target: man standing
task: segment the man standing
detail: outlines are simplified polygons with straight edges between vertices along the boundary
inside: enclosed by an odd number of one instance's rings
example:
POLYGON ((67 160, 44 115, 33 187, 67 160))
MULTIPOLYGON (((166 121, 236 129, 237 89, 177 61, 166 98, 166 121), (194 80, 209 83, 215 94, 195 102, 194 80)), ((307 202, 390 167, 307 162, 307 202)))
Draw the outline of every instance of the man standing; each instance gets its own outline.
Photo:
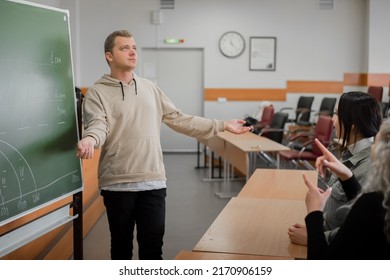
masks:
POLYGON ((134 71, 137 65, 137 54, 135 41, 132 35, 126 30, 112 32, 105 41, 105 57, 111 71, 96 82, 89 90, 83 103, 84 135, 77 145, 77 157, 85 159, 92 158, 95 148, 101 148, 98 172, 99 187, 106 207, 111 237, 111 259, 132 259, 134 226, 136 226, 139 255, 139 259, 162 259, 162 251, 165 222, 166 177, 160 140, 161 123, 164 123, 177 132, 197 138, 209 138, 224 130, 239 134, 249 131, 251 127, 244 127, 245 120, 212 120, 184 114, 177 109, 163 91, 150 81, 137 76, 134 71))

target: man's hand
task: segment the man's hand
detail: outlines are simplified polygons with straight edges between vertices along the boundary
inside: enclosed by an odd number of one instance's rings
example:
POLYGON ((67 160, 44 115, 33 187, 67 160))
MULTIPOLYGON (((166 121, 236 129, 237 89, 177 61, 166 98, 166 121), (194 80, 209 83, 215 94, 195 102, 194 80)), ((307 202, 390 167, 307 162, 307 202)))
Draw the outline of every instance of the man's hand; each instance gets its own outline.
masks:
POLYGON ((237 134, 242 134, 247 132, 253 130, 253 127, 249 126, 250 127, 243 126, 246 122, 245 120, 233 119, 234 120, 229 120, 224 122, 224 127, 226 131, 237 134))
POLYGON ((79 141, 77 144, 77 156, 78 158, 87 159, 91 159, 93 156, 96 143, 96 141, 93 137, 87 136, 79 141))

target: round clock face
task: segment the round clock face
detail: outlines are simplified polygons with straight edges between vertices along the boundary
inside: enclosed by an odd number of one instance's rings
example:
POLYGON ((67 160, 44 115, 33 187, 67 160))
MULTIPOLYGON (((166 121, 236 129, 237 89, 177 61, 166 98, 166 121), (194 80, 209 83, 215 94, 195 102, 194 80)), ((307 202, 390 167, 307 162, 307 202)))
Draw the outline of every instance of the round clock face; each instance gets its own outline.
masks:
POLYGON ((237 32, 231 31, 224 33, 221 37, 219 42, 219 46, 221 53, 227 57, 236 57, 242 54, 245 48, 245 41, 242 35, 237 32))

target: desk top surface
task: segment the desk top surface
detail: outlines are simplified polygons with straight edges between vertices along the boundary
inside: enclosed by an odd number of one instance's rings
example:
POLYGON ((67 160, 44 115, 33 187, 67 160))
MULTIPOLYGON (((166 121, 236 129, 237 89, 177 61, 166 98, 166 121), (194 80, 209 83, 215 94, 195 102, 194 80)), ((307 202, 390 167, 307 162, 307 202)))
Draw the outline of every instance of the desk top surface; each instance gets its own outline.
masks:
POLYGON ((238 197, 260 198, 283 199, 305 200, 307 188, 303 180, 302 174, 306 173, 314 184, 317 184, 317 172, 309 170, 297 170, 275 169, 256 169, 255 171, 246 183, 238 195, 238 197))
POLYGON ((248 133, 236 135, 229 132, 220 132, 217 136, 223 139, 227 142, 235 146, 245 152, 269 151, 274 151, 291 150, 287 147, 266 137, 259 136, 249 132, 248 133))
POLYGON ((247 139, 248 140, 253 139, 257 139, 261 136, 259 136, 253 133, 249 132, 248 132, 241 134, 236 134, 226 131, 222 131, 224 132, 218 132, 217 136, 225 140, 243 139, 247 139))
POLYGON ((201 251, 225 253, 243 254, 267 256, 305 259, 307 254, 307 247, 293 244, 291 243, 287 233, 288 227, 297 222, 304 223, 304 218, 307 213, 305 203, 306 202, 299 200, 266 199, 238 197, 231 199, 195 247, 193 251, 201 251))
POLYGON ((219 253, 192 251, 181 251, 175 256, 175 260, 287 260, 292 260, 292 258, 285 258, 266 256, 235 254, 219 253))

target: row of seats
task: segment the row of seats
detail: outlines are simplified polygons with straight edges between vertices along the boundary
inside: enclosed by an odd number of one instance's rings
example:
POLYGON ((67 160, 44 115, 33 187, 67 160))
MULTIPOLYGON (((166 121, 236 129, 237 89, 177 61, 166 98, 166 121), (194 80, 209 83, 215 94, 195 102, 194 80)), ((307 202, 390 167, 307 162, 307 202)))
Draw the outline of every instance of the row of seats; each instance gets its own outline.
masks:
MULTIPOLYGON (((313 162, 319 156, 320 152, 315 145, 311 144, 316 137, 326 146, 330 145, 333 133, 333 123, 332 118, 337 99, 332 97, 323 97, 318 111, 313 111, 312 106, 314 100, 314 96, 301 96, 298 101, 296 108, 288 107, 283 107, 280 111, 275 113, 274 107, 270 105, 264 107, 261 118, 254 125, 255 129, 254 133, 264 136, 279 143, 282 143, 289 146, 292 150, 279 152, 280 157, 286 161, 291 162, 296 166, 302 164, 308 168, 311 166, 308 162, 313 162), (287 122, 292 123, 299 131, 288 130, 286 131, 284 127, 287 122), (294 110, 295 116, 293 119, 288 119, 289 115, 285 112, 289 110, 294 110), (316 122, 311 124, 310 120, 312 111, 316 115, 316 122), (309 129, 301 129, 306 127, 309 129)), ((384 119, 388 116, 389 106, 389 102, 382 102, 383 94, 383 87, 375 87, 373 86, 368 88, 368 93, 375 97, 381 105, 384 119)), ((264 153, 261 154, 264 158, 264 153)), ((268 161, 270 159, 267 155, 268 161)))
MULTIPOLYGON (((289 107, 285 107, 281 109, 281 111, 294 110, 295 114, 295 119, 289 119, 288 122, 294 123, 298 125, 309 126, 313 124, 310 121, 312 111, 313 113, 312 106, 314 100, 314 96, 301 96, 298 101, 296 109, 289 107)), ((337 98, 330 97, 326 97, 322 99, 319 109, 315 114, 318 116, 321 115, 325 115, 332 116, 334 111, 335 103, 336 105, 337 98)))
MULTIPOLYGON (((302 126, 315 126, 315 124, 310 123, 310 120, 312 109, 311 109, 314 98, 313 96, 301 96, 298 101, 297 108, 287 107, 282 108, 280 111, 275 113, 274 107, 270 105, 264 107, 261 118, 258 120, 252 120, 249 124, 255 128, 253 132, 267 137, 277 142, 282 143, 285 124, 288 123, 293 123, 302 126), (286 111, 289 110, 295 110, 295 119, 289 119, 289 115, 286 111)), ((332 116, 337 99, 335 98, 325 97, 322 101, 318 112, 314 112, 318 116, 323 115, 332 116)))
MULTIPOLYGON (((322 100, 318 111, 316 112, 312 110, 312 105, 314 100, 314 96, 301 96, 298 101, 296 108, 290 107, 283 107, 280 112, 294 111, 295 117, 286 121, 289 123, 294 123, 301 126, 305 126, 316 125, 310 122, 311 115, 312 111, 317 117, 320 115, 325 115, 332 116, 334 111, 335 106, 338 98, 332 97, 324 97, 322 100)), ((368 93, 375 97, 381 105, 383 117, 387 119, 389 112, 389 102, 382 102, 383 94, 383 87, 379 86, 369 86, 367 92, 368 93)), ((256 133, 259 133, 262 128, 270 125, 274 114, 274 108, 268 108, 263 111, 263 115, 256 125, 256 133)))
MULTIPOLYGON (((294 111, 295 115, 293 119, 288 118, 286 121, 288 123, 292 123, 301 126, 315 126, 316 123, 310 123, 311 113, 313 112, 317 118, 321 115, 333 116, 334 110, 337 100, 337 98, 333 97, 324 97, 322 100, 318 111, 313 111, 312 106, 314 100, 314 96, 301 96, 298 100, 296 108, 290 107, 285 107, 281 108, 280 112, 294 111)), ((278 114, 277 118, 280 122, 275 122, 271 125, 275 112, 272 104, 264 107, 261 118, 257 120, 252 119, 249 125, 253 125, 255 129, 254 133, 259 134, 263 128, 268 127, 276 128, 281 129, 281 125, 280 120, 283 120, 282 114, 278 114)), ((389 102, 382 102, 383 94, 383 87, 377 86, 369 86, 367 93, 375 97, 381 105, 383 117, 386 118, 388 117, 389 107, 389 102)))
MULTIPOLYGON (((318 157, 321 152, 316 146, 311 144, 315 138, 319 139, 325 146, 329 145, 332 137, 333 129, 332 131, 333 125, 332 116, 336 100, 329 100, 329 98, 324 98, 320 111, 318 113, 318 120, 313 126, 309 125, 309 130, 285 130, 285 124, 289 121, 287 113, 280 111, 275 113, 272 105, 264 107, 262 117, 255 127, 255 133, 268 138, 279 143, 283 143, 289 146, 291 150, 278 152, 282 160, 290 162, 297 166, 300 164, 307 166, 308 162, 312 162, 318 157), (293 143, 298 143, 301 145, 296 145, 293 143)), ((260 158, 265 159, 267 163, 275 165, 275 161, 271 156, 264 152, 260 152, 258 155, 260 158)), ((301 114, 297 111, 297 115, 301 114)))

